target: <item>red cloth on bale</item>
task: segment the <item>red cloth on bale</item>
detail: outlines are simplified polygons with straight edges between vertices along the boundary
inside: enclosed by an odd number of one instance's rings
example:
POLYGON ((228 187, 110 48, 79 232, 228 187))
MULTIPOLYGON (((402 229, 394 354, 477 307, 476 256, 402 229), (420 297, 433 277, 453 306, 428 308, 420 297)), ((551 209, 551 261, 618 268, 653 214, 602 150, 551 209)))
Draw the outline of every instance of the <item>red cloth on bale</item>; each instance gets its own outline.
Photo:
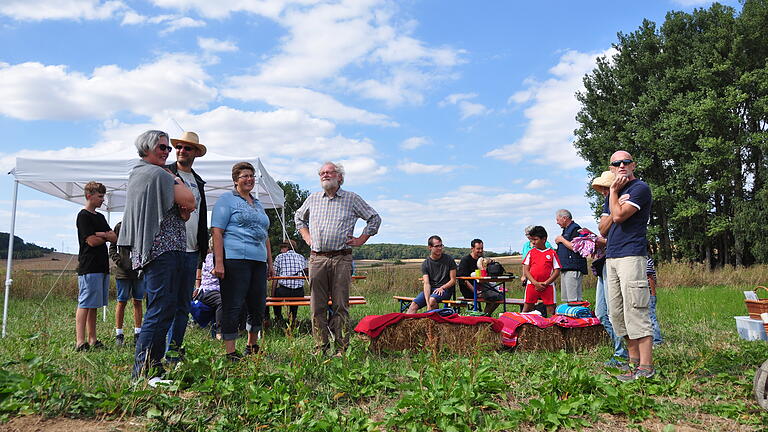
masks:
POLYGON ((436 322, 441 323, 472 325, 476 325, 484 323, 488 323, 492 324, 491 329, 495 332, 501 332, 504 326, 503 322, 498 319, 487 317, 481 317, 463 316, 456 314, 447 316, 443 316, 435 312, 430 312, 426 313, 409 314, 399 313, 393 313, 382 315, 370 315, 363 318, 356 326, 354 330, 359 333, 365 334, 373 338, 378 337, 386 327, 397 323, 404 319, 421 318, 429 318, 436 322))
POLYGON ((561 315, 554 315, 550 318, 546 318, 536 314, 526 314, 511 312, 505 312, 500 315, 499 319, 503 322, 504 326, 501 331, 502 335, 502 343, 507 346, 514 347, 517 343, 517 330, 520 325, 525 324, 530 324, 535 325, 540 328, 547 328, 555 325, 566 328, 583 327, 597 325, 601 324, 600 320, 594 317, 590 318, 574 318, 561 315))

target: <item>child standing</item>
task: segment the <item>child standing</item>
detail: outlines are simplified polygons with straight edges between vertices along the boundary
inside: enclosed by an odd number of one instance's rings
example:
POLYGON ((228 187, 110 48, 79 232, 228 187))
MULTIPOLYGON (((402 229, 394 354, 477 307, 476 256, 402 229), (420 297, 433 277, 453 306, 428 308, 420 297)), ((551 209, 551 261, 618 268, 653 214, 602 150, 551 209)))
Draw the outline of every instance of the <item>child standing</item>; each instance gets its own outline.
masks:
POLYGON ((661 333, 659 324, 656 313, 657 297, 656 292, 657 278, 654 261, 650 255, 647 258, 647 266, 646 271, 651 293, 649 305, 649 313, 653 331, 653 345, 658 345, 664 343, 661 333))
POLYGON ((533 226, 528 236, 533 247, 524 258, 523 265, 524 275, 528 281, 526 288, 523 312, 528 312, 534 309, 535 305, 540 298, 546 307, 548 316, 553 315, 555 311, 554 290, 554 282, 560 275, 560 264, 556 253, 553 249, 546 247, 547 233, 543 226, 533 226))
POLYGON ((85 351, 91 348, 100 348, 104 345, 96 338, 96 317, 98 308, 107 306, 109 283, 109 259, 106 242, 117 242, 117 237, 109 226, 104 216, 95 210, 103 204, 106 188, 102 183, 90 182, 84 186, 86 205, 79 213, 76 220, 79 244, 78 263, 78 285, 79 289, 78 306, 76 313, 76 351, 85 351))
MULTIPOLYGON (((110 257, 115 264, 114 270, 117 290, 117 304, 115 312, 116 332, 115 346, 121 347, 125 344, 125 337, 123 329, 125 311, 128 300, 132 297, 134 326, 133 339, 132 343, 134 346, 141 330, 141 325, 143 317, 143 307, 142 302, 145 296, 144 283, 143 279, 139 279, 136 271, 132 269, 132 265, 130 255, 130 250, 125 247, 118 247, 116 242, 112 242, 109 247, 109 253, 110 257)), ((118 222, 114 228, 115 235, 118 239, 122 222, 118 222)))

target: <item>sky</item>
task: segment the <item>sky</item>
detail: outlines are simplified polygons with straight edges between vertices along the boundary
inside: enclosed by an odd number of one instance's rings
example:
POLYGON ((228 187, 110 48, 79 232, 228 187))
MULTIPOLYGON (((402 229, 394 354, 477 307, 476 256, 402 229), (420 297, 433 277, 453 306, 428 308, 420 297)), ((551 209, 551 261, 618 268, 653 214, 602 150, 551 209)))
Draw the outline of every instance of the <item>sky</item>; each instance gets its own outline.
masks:
MULTIPOLYGON (((425 244, 429 235, 438 234, 449 247, 468 247, 473 238, 483 238, 487 251, 519 251, 524 241, 523 228, 530 224, 544 225, 552 239, 562 231, 555 223, 555 211, 569 208, 578 224, 596 230, 595 216, 585 195, 591 179, 573 144, 582 78, 594 68, 596 57, 610 55, 618 32, 631 33, 646 19, 661 24, 667 11, 708 7, 712 2, 695 0, 579 1, 333 0, 0 0, 0 171, 9 173, 18 157, 57 159, 108 159, 136 157, 134 140, 143 130, 160 129, 177 138, 184 129, 197 132, 211 154, 231 158, 259 157, 276 180, 291 181, 312 192, 320 190, 317 170, 326 159, 342 163, 346 170, 344 188, 358 193, 379 212, 384 223, 369 243, 425 244)), ((75 218, 81 207, 22 186, 19 191, 15 234, 26 241, 70 253, 77 253, 75 218)), ((0 175, 0 231, 10 232, 13 176, 0 175)), ((121 219, 121 214, 110 214, 112 225, 121 219)), ((737 1, 723 2, 739 9, 737 1)))

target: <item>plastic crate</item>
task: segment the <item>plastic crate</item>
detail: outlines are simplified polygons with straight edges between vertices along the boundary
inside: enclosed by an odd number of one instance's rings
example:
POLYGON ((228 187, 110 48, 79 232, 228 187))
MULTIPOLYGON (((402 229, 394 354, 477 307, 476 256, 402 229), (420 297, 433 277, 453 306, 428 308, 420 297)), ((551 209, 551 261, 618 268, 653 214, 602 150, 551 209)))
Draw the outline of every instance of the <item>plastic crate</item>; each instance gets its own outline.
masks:
POLYGON ((766 334, 766 330, 761 320, 752 319, 748 316, 738 316, 734 317, 736 321, 738 334, 742 339, 751 341, 754 340, 759 340, 768 341, 768 335, 766 334))

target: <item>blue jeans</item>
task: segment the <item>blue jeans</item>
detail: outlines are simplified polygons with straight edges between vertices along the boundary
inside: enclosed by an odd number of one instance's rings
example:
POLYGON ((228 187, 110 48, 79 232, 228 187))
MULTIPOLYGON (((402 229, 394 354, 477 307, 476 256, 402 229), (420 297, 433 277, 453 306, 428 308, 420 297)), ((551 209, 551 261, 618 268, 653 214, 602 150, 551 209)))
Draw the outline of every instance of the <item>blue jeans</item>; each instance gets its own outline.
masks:
POLYGON ((189 318, 191 299, 194 290, 199 252, 184 252, 182 255, 182 264, 180 288, 176 305, 176 310, 172 324, 167 334, 166 341, 166 352, 170 350, 178 351, 183 346, 183 342, 189 318))
POLYGON ((238 327, 243 306, 247 311, 246 330, 251 333, 256 333, 261 330, 266 308, 267 262, 242 259, 224 259, 225 277, 220 282, 220 290, 222 313, 221 331, 223 340, 235 340, 238 336, 238 327))
POLYGON ((663 343, 663 339, 661 334, 660 327, 657 317, 656 312, 657 296, 651 294, 650 298, 649 309, 649 313, 652 324, 653 330, 653 344, 658 344, 663 343))
POLYGON ((163 370, 161 361, 165 351, 165 338, 173 320, 181 287, 183 256, 184 252, 176 251, 168 251, 153 260, 143 268, 145 287, 147 298, 147 307, 141 331, 136 344, 135 361, 132 373, 132 378, 136 379, 148 373, 150 368, 155 368, 160 375, 163 370))
POLYGON ((626 359, 628 358, 628 352, 623 343, 623 338, 616 336, 609 318, 606 296, 606 286, 605 282, 606 278, 606 266, 603 269, 602 275, 597 278, 596 293, 596 300, 595 313, 600 320, 613 343, 614 349, 614 356, 626 359))

